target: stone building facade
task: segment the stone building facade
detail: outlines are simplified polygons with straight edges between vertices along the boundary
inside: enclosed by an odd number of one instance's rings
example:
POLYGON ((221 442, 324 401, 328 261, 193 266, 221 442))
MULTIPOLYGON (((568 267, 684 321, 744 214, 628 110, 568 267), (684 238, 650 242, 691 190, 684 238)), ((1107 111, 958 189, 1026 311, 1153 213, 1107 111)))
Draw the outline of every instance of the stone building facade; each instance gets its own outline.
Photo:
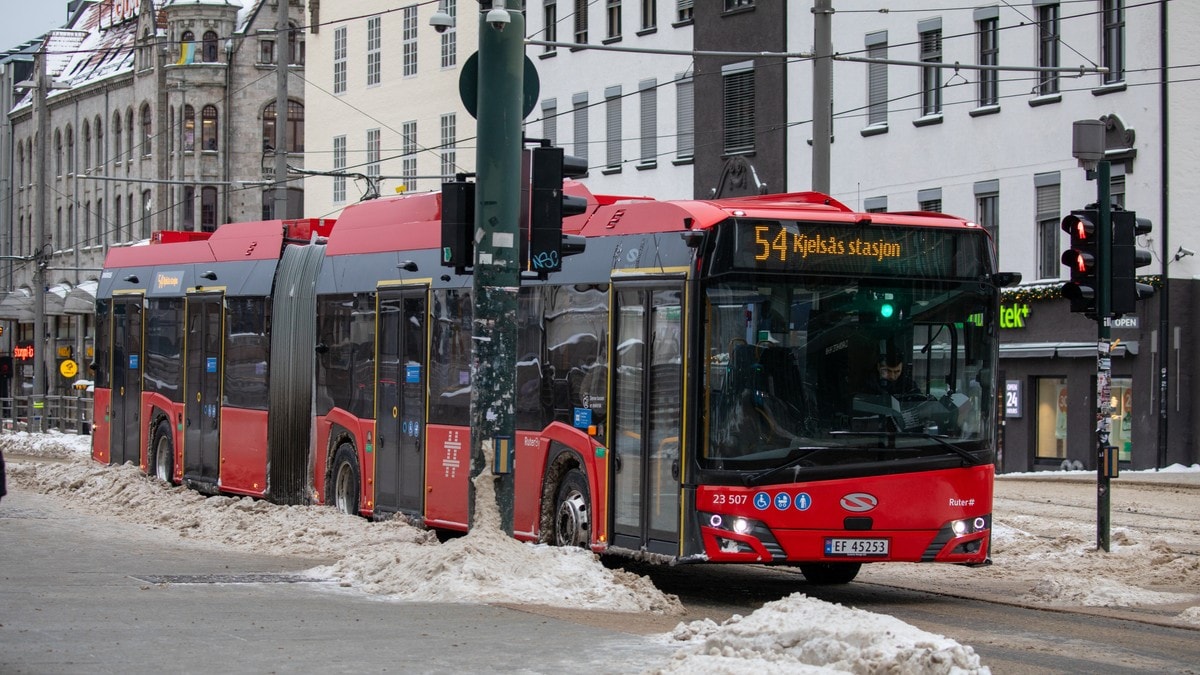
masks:
MULTIPOLYGON (((289 153, 303 152, 303 3, 289 0, 289 33, 277 37, 278 0, 107 0, 71 3, 68 24, 46 35, 32 52, 35 63, 31 80, 0 82, 14 94, 4 127, 9 155, 2 164, 5 209, 0 210, 0 326, 0 360, 0 398, 31 393, 35 362, 45 368, 47 395, 70 393, 74 379, 86 378, 95 326, 91 316, 95 284, 109 248, 143 243, 160 230, 212 231, 224 223, 273 217, 274 124, 282 118, 288 126, 289 153), (33 306, 38 264, 45 282, 46 340, 36 335, 33 306), (287 57, 289 66, 287 113, 277 116, 276 61, 287 57), (76 362, 78 375, 64 376, 63 361, 76 362), (39 102, 38 82, 44 90, 44 108, 39 102)), ((302 182, 289 183, 288 217, 300 217, 303 202, 302 182)), ((288 155, 289 166, 303 167, 302 154, 288 155)))

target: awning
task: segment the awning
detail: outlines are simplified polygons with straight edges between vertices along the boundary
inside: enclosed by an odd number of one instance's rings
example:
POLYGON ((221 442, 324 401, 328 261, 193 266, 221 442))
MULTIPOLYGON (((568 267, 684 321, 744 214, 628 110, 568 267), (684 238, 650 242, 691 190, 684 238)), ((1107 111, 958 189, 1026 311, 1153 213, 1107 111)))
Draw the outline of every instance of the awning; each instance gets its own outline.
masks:
POLYGON ((68 314, 91 314, 95 312, 95 303, 98 280, 87 280, 72 288, 65 298, 64 305, 64 312, 68 314))
MULTIPOLYGON (((1097 354, 1097 344, 1093 342, 1043 342, 1039 343, 1012 343, 1000 345, 1000 358, 1079 358, 1086 357, 1095 358, 1097 354)), ((1138 354, 1138 341, 1119 341, 1112 350, 1111 356, 1116 357, 1138 354)))
POLYGON ((45 312, 46 316, 61 316, 65 315, 64 306, 65 298, 72 288, 71 284, 61 283, 49 287, 44 295, 45 303, 45 312))
POLYGON ((0 319, 6 319, 27 322, 33 321, 33 303, 31 291, 26 288, 19 288, 8 292, 0 303, 0 319))

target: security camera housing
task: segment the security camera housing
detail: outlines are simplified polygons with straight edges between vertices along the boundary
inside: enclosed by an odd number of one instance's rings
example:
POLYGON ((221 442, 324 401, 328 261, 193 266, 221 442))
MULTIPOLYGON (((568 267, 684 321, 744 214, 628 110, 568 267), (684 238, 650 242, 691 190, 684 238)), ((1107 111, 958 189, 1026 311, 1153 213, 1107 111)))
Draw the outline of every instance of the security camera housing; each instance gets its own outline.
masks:
POLYGON ((489 11, 486 17, 486 21, 494 30, 503 31, 505 26, 512 21, 506 9, 495 8, 489 11))
POLYGON ((438 11, 433 14, 429 20, 429 24, 439 33, 444 33, 450 28, 454 27, 454 19, 447 12, 438 11))

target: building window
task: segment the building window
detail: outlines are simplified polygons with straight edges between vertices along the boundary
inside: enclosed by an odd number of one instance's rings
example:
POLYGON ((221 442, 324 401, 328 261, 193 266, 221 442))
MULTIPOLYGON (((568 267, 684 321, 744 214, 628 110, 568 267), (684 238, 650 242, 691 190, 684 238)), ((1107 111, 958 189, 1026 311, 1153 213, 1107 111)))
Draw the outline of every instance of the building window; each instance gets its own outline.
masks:
POLYGON ((141 111, 142 145, 142 156, 149 156, 151 153, 153 134, 153 129, 151 107, 147 104, 143 104, 141 111))
POLYGON ((756 0, 724 0, 724 11, 728 12, 734 10, 754 6, 756 0))
POLYGON ((210 63, 214 63, 218 61, 218 37, 216 32, 210 31, 205 31, 203 38, 203 61, 210 63))
POLYGON ((1110 203, 1125 209, 1125 201, 1126 180, 1124 175, 1113 175, 1110 179, 1110 203))
POLYGON ((68 126, 66 130, 66 167, 67 173, 72 174, 75 172, 75 145, 73 128, 68 126))
POLYGON ((113 227, 113 231, 116 236, 116 241, 122 241, 120 229, 122 206, 122 198, 120 195, 116 195, 114 199, 114 215, 112 223, 113 227))
POLYGON ((103 162, 103 131, 101 118, 97 116, 94 121, 95 143, 95 166, 102 166, 103 162))
POLYGON ((130 241, 134 241, 134 223, 137 216, 137 209, 135 199, 135 193, 129 192, 127 196, 126 209, 127 216, 126 231, 126 240, 130 241))
POLYGON ((121 137, 122 133, 122 122, 120 112, 114 113, 112 128, 113 126, 113 160, 115 165, 121 161, 122 151, 121 145, 122 141, 121 137))
POLYGON ((620 85, 606 88, 605 93, 606 133, 606 167, 610 169, 619 169, 622 162, 622 98, 620 85))
POLYGON ((622 0, 606 0, 606 21, 607 32, 606 36, 609 40, 620 38, 622 34, 622 0))
POLYGON ((371 178, 376 178, 381 175, 380 169, 381 153, 381 132, 379 128, 367 130, 366 147, 366 175, 371 178))
POLYGON ((333 169, 335 173, 333 184, 333 193, 332 198, 334 203, 345 203, 347 196, 346 188, 347 184, 346 177, 344 173, 347 162, 347 154, 346 135, 333 137, 333 169))
POLYGON ((657 4, 656 0, 641 0, 641 31, 650 30, 656 28, 657 24, 657 4))
MULTIPOLYGON (((941 113, 941 71, 940 66, 926 66, 921 68, 921 108, 922 116, 936 115, 941 113)), ((924 63, 941 63, 942 55, 942 33, 939 20, 938 27, 934 29, 920 31, 920 61, 924 63)))
POLYGON ((640 149, 640 160, 643 165, 656 163, 658 151, 657 140, 658 136, 657 131, 658 116, 657 95, 658 91, 657 80, 651 79, 639 82, 640 114, 640 132, 641 136, 640 149))
POLYGON ((92 167, 91 160, 91 141, 90 126, 89 122, 85 119, 83 129, 82 149, 83 151, 82 166, 85 170, 92 167))
POLYGON ((586 92, 574 95, 572 100, 573 108, 574 146, 573 154, 586 162, 588 158, 588 111, 588 100, 586 92))
POLYGON ((185 31, 181 34, 180 41, 180 55, 176 65, 192 64, 195 60, 195 37, 193 31, 185 31))
POLYGON ((185 186, 183 192, 183 199, 181 205, 181 217, 182 229, 186 231, 192 231, 195 227, 195 212, 194 205, 196 188, 193 186, 185 186))
POLYGON ((367 22, 367 86, 380 85, 381 79, 382 42, 381 37, 381 17, 370 17, 367 22))
MULTIPOLYGON (((304 111, 303 104, 294 100, 289 100, 286 133, 288 152, 299 153, 304 152, 304 111)), ((273 149, 275 144, 277 115, 275 102, 273 101, 264 108, 263 117, 263 149, 273 149)))
POLYGON ((62 213, 62 207, 57 207, 55 216, 56 218, 53 245, 53 250, 65 250, 67 247, 64 240, 63 220, 62 213))
MULTIPOLYGON (((980 65, 989 66, 998 66, 999 38, 997 17, 983 18, 977 22, 978 30, 978 59, 980 65)), ((979 70, 978 106, 995 106, 998 102, 998 70, 979 70)))
POLYGON ((694 81, 690 75, 678 77, 676 84, 676 159, 680 161, 691 160, 694 155, 694 81))
POLYGON ((271 64, 275 63, 275 41, 273 40, 260 39, 259 44, 259 58, 261 64, 271 64))
POLYGON ((885 196, 867 197, 863 203, 863 210, 868 213, 883 213, 887 212, 887 197, 885 196))
MULTIPOLYGON (((888 107, 888 67, 886 63, 870 63, 866 65, 868 70, 867 113, 867 120, 868 126, 887 125, 888 107)), ((887 31, 881 31, 867 35, 866 41, 867 57, 871 59, 887 59, 888 55, 887 31)))
POLYGON ((677 18, 677 22, 690 22, 693 18, 694 0, 677 0, 676 14, 677 18))
POLYGON ((727 154, 751 152, 755 149, 755 74, 753 62, 743 62, 722 67, 723 92, 723 151, 727 154))
POLYGON ((134 155, 135 138, 134 129, 134 114, 131 108, 126 110, 126 140, 127 144, 126 155, 126 160, 131 160, 134 155))
POLYGON ((589 0, 575 0, 574 25, 574 42, 578 44, 586 44, 588 40, 588 13, 589 0))
POLYGON ((91 245, 91 221, 92 203, 89 201, 84 205, 80 244, 81 247, 91 245))
POLYGON ((403 121, 402 128, 402 175, 404 179, 404 186, 406 191, 415 191, 417 185, 416 181, 417 171, 417 121, 403 121))
POLYGON ((940 213, 942 209, 942 193, 941 188, 934 188, 930 189, 923 189, 918 191, 918 211, 940 213))
POLYGON ((302 31, 295 23, 289 22, 288 46, 289 50, 290 64, 295 65, 303 65, 305 61, 305 42, 302 37, 302 31))
POLYGON ((999 222, 999 188, 997 180, 980 181, 975 184, 976 216, 976 222, 986 230, 991 237, 998 256, 1000 239, 998 230, 999 222))
POLYGON ((335 30, 334 35, 333 58, 333 93, 338 94, 346 92, 347 76, 347 27, 340 27, 335 30))
POLYGON ((542 111, 542 135, 551 146, 557 146, 557 98, 551 98, 543 101, 541 105, 542 111))
POLYGON ((1068 398, 1067 379, 1059 377, 1041 377, 1036 380, 1037 401, 1035 451, 1037 460, 1060 460, 1066 457, 1067 443, 1068 417, 1067 412, 1068 398))
POLYGON ((148 189, 143 191, 141 204, 140 227, 139 239, 147 239, 150 235, 150 229, 152 205, 152 191, 148 189))
POLYGON ((457 5, 457 0, 444 0, 443 6, 447 14, 454 20, 454 24, 449 27, 440 35, 441 57, 441 68, 451 68, 455 66, 457 62, 457 41, 456 37, 457 5))
POLYGON ((418 22, 417 6, 410 6, 403 9, 402 49, 403 61, 403 76, 407 77, 416 75, 418 64, 417 40, 418 22))
POLYGON ((1124 47, 1125 43, 1124 36, 1125 29, 1124 6, 1123 0, 1105 0, 1103 11, 1103 55, 1103 66, 1109 69, 1104 76, 1104 83, 1111 84, 1124 81, 1124 47))
MULTIPOLYGON (((1059 6, 1056 4, 1042 5, 1037 8, 1038 46, 1038 66, 1045 68, 1057 68, 1059 64, 1059 6)), ((1054 72, 1040 72, 1038 76, 1038 95, 1051 95, 1059 92, 1058 74, 1054 72)))
MULTIPOLYGON (((556 0, 545 0, 543 7, 543 18, 544 24, 542 36, 545 41, 550 42, 557 42, 557 4, 556 0)), ((543 53, 549 53, 556 52, 557 48, 551 45, 545 45, 543 48, 543 53)))
POLYGON ((63 173, 63 147, 61 130, 56 130, 54 136, 55 168, 55 175, 61 177, 63 173))
POLYGON ((207 105, 202 109, 201 118, 201 138, 203 151, 216 151, 218 148, 218 113, 216 107, 212 105, 207 105))
POLYGON ((195 115, 194 108, 190 105, 183 106, 183 148, 185 152, 193 152, 195 149, 195 115))
POLYGON ((217 189, 214 187, 203 187, 201 190, 201 230, 205 232, 213 232, 217 227, 217 189))
POLYGON ((1037 223, 1037 268, 1036 273, 1039 279, 1058 279, 1062 271, 1060 256, 1060 241, 1062 234, 1060 224, 1061 212, 1060 189, 1060 174, 1056 172, 1035 175, 1035 215, 1037 223))
POLYGON ((98 245, 106 242, 109 238, 107 228, 104 227, 105 221, 104 204, 103 199, 97 199, 95 208, 96 218, 96 229, 95 244, 98 245))
POLYGON ((440 119, 441 139, 441 175, 446 183, 453 180, 457 168, 456 147, 456 117, 454 113, 442 114, 440 119))

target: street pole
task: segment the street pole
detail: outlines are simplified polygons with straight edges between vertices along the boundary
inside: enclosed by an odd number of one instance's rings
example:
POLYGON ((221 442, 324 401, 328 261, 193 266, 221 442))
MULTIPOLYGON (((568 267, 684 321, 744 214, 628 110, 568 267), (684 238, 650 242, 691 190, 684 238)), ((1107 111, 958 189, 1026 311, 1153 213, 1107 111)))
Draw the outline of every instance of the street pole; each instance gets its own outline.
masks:
MULTIPOLYGON (((473 363, 471 398, 471 484, 469 488, 469 511, 473 527, 476 509, 474 479, 484 471, 489 460, 497 466, 496 452, 512 452, 515 427, 515 385, 519 267, 519 204, 521 169, 525 19, 521 0, 505 1, 481 2, 479 21, 475 249, 473 284, 473 363), (507 12, 507 24, 497 20, 501 12, 507 12)), ((495 496, 502 529, 511 535, 513 528, 513 485, 511 472, 497 474, 495 496)))
POLYGON ((287 127, 286 123, 288 112, 288 73, 290 59, 288 13, 289 0, 278 0, 277 26, 275 43, 276 55, 276 82, 274 178, 275 183, 273 215, 275 219, 287 219, 288 194, 287 189, 287 127))
POLYGON ((815 44, 812 126, 812 168, 811 189, 817 192, 828 194, 830 190, 830 176, 832 125, 832 14, 832 0, 815 0, 812 11, 814 15, 814 40, 815 44))
POLYGON ((50 355, 46 354, 49 343, 46 333, 45 300, 45 253, 47 249, 47 230, 46 226, 49 173, 48 169, 49 125, 49 115, 47 99, 50 80, 47 69, 45 45, 35 55, 35 77, 34 96, 36 131, 36 143, 37 179, 34 188, 33 257, 34 267, 33 271, 34 355, 34 373, 30 431, 39 432, 43 430, 45 398, 47 391, 45 362, 50 355))
POLYGON ((1111 315, 1111 267, 1112 229, 1110 183, 1110 161, 1099 160, 1097 167, 1099 225, 1097 277, 1098 281, 1097 306, 1097 322, 1098 330, 1096 394, 1097 400, 1097 547, 1107 553, 1110 549, 1110 486, 1109 453, 1116 452, 1109 445, 1111 414, 1111 315))

